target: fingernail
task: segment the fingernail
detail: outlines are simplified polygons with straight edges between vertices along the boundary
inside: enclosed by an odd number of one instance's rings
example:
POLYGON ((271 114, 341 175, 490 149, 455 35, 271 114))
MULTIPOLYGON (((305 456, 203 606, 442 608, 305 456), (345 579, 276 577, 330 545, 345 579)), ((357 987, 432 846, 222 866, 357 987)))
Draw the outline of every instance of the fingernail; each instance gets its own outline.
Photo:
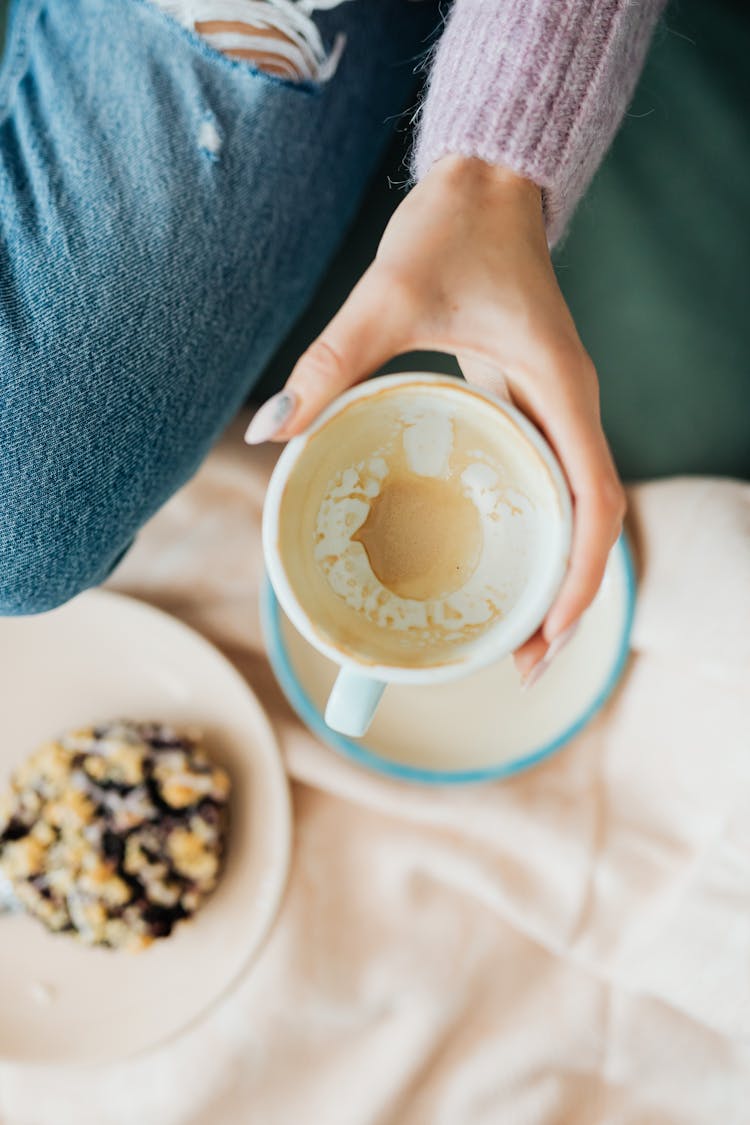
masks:
POLYGON ((576 621, 551 642, 544 657, 532 668, 522 681, 521 687, 524 692, 532 688, 546 672, 560 652, 574 636, 580 623, 576 621))
POLYGON ((549 665, 545 657, 534 666, 521 681, 521 688, 524 693, 530 690, 539 680, 547 669, 549 665))
POLYGON ((565 630, 551 641, 544 659, 551 663, 563 648, 571 641, 579 626, 579 620, 576 620, 565 630))
POLYGON ((244 439, 247 444, 253 445, 260 444, 269 440, 277 434, 292 415, 297 405, 297 397, 292 391, 284 390, 271 397, 255 414, 246 431, 244 439))

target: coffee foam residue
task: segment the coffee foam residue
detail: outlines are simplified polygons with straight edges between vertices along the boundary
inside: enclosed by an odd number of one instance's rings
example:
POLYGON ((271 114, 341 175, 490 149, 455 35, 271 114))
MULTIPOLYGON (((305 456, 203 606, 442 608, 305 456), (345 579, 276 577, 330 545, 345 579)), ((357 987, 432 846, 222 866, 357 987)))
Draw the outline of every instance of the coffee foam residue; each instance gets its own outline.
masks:
MULTIPOLYGON (((432 407, 423 400, 405 405, 390 436, 371 454, 336 474, 329 482, 317 512, 314 557, 331 590, 359 617, 377 628, 402 635, 405 643, 416 646, 461 642, 491 626, 520 595, 528 568, 535 515, 533 501, 512 482, 489 448, 460 447, 453 413, 432 407), (413 561, 441 545, 433 527, 426 543, 405 543, 402 558, 389 556, 388 585, 374 571, 371 558, 382 559, 384 553, 366 549, 367 536, 363 531, 375 504, 389 486, 409 490, 409 477, 431 478, 468 500, 477 513, 480 530, 479 549, 458 541, 449 543, 463 580, 458 589, 445 589, 447 561, 454 557, 442 550, 435 566, 423 566, 426 588, 420 588, 420 574, 414 572, 413 561), (432 592, 428 587, 433 578, 439 586, 432 592), (402 596, 418 590, 422 596, 402 596)), ((419 538, 420 526, 402 527, 395 523, 389 531, 419 538)), ((450 518, 450 503, 438 504, 436 490, 435 519, 450 518)), ((445 536, 450 537, 450 522, 446 524, 445 536)), ((464 524, 464 539, 471 538, 464 524)))
POLYGON ((405 403, 400 412, 401 418, 404 425, 403 438, 403 448, 409 468, 415 474, 428 477, 444 477, 448 475, 451 455, 454 443, 454 424, 455 410, 451 408, 438 412, 417 402, 405 403))

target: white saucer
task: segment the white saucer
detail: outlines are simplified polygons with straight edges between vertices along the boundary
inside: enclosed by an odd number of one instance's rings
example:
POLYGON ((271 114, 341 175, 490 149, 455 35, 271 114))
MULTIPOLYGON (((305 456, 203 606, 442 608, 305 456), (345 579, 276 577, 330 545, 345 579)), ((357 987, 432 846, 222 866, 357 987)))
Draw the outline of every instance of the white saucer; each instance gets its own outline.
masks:
POLYGON ((561 748, 596 714, 614 689, 627 660, 635 597, 634 571, 627 543, 622 537, 612 552, 601 590, 570 643, 532 690, 523 693, 511 658, 459 680, 433 686, 389 685, 370 729, 360 743, 330 731, 323 719, 325 703, 336 674, 335 666, 310 646, 286 619, 267 581, 263 595, 263 620, 269 654, 277 679, 291 704, 311 731, 335 749, 367 767, 403 780, 441 784, 485 781, 509 776, 534 764, 561 748))
POLYGON ((163 720, 177 727, 199 727, 216 758, 227 767, 233 779, 232 820, 226 865, 219 887, 195 918, 141 954, 82 948, 66 935, 51 935, 35 920, 23 915, 0 915, 0 1058, 36 1062, 99 1062, 140 1052, 177 1034, 227 993, 258 951, 276 915, 284 889, 290 857, 291 823, 287 781, 273 732, 259 702, 234 668, 205 640, 169 616, 131 599, 104 592, 89 592, 59 611, 31 619, 0 619, 0 692, 3 726, 0 748, 0 784, 36 745, 67 728, 120 717, 163 720))

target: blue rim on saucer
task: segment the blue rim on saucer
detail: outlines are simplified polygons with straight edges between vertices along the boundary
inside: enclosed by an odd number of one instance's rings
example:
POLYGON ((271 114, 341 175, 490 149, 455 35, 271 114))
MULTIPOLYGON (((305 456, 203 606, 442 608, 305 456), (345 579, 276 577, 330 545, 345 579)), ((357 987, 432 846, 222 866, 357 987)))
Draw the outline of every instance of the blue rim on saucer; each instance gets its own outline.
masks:
POLYGON ((290 705, 312 733, 334 750, 360 765, 393 779, 430 785, 451 785, 472 784, 509 778, 538 764, 562 748, 588 724, 606 703, 620 679, 628 659, 636 596, 636 578, 631 550, 623 533, 614 549, 620 553, 625 577, 625 614, 618 652, 609 675, 602 688, 581 715, 554 738, 521 757, 493 766, 461 771, 417 768, 383 758, 363 745, 332 730, 326 725, 322 715, 301 684, 291 664, 282 631, 282 611, 269 580, 267 576, 260 597, 261 619, 270 662, 277 680, 290 705))

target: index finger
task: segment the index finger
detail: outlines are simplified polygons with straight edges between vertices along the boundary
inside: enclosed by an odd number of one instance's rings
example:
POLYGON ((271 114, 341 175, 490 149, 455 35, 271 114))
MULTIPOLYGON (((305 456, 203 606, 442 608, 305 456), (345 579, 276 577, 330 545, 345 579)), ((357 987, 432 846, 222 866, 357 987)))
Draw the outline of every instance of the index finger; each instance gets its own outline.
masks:
POLYGON ((375 265, 363 276, 322 334, 310 346, 297 362, 287 382, 284 393, 293 397, 296 407, 286 426, 274 436, 285 439, 300 432, 341 392, 372 374, 402 348, 409 323, 407 301, 402 292, 400 300, 394 300, 393 285, 390 289, 375 265))

